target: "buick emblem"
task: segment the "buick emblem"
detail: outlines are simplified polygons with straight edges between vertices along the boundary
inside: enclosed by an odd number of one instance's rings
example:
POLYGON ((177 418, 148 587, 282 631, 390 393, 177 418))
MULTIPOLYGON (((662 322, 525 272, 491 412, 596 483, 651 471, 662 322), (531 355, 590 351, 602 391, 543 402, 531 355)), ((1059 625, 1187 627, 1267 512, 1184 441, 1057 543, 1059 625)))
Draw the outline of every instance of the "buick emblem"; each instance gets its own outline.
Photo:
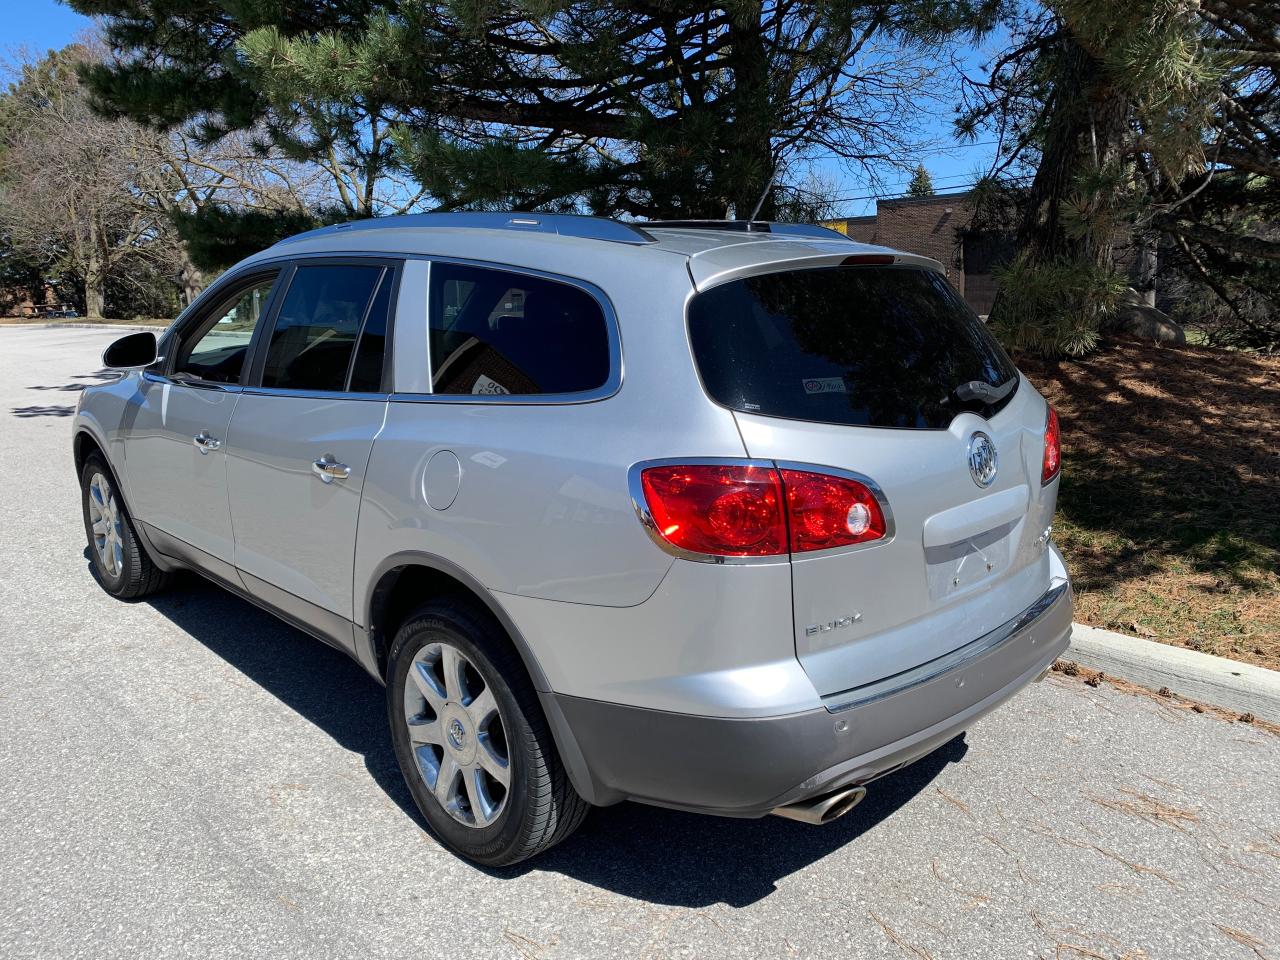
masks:
POLYGON ((448 729, 448 735, 451 742, 455 748, 461 749, 465 736, 465 730, 459 720, 455 718, 451 720, 448 729))
POLYGON ((998 460, 995 445, 989 436, 982 432, 975 432, 970 440, 968 448, 968 462, 971 475, 975 483, 982 488, 987 488, 994 482, 998 471, 998 460))

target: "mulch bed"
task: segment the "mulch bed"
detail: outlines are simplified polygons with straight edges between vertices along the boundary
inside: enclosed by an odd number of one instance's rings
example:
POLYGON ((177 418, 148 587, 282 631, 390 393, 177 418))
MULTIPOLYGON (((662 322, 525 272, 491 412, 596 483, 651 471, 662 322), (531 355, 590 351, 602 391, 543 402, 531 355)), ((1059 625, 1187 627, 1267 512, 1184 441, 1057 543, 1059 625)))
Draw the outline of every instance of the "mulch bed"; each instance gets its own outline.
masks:
POLYGON ((1084 359, 1048 363, 1026 357, 1017 358, 1021 369, 1058 409, 1065 462, 1054 534, 1075 580, 1079 621, 1280 670, 1280 359, 1195 347, 1173 347, 1119 341, 1084 359))

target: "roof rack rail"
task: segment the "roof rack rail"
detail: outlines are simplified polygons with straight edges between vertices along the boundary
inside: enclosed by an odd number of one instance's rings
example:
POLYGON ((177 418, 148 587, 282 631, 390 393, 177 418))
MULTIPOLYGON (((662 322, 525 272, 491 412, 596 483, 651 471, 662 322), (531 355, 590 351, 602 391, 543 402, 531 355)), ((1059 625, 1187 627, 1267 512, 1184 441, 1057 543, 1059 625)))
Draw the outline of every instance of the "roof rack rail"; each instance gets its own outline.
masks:
POLYGON ((848 236, 833 229, 812 224, 786 223, 757 220, 708 220, 687 219, 675 220, 642 221, 637 225, 643 227, 714 230, 756 233, 768 233, 783 236, 796 236, 830 240, 834 239, 849 240, 848 236))
POLYGON ((281 241, 287 243, 296 240, 356 231, 387 229, 445 228, 450 229, 499 229, 554 234, 562 236, 640 245, 656 242, 654 238, 638 226, 602 217, 577 215, 512 212, 447 212, 398 215, 341 223, 301 233, 281 241))

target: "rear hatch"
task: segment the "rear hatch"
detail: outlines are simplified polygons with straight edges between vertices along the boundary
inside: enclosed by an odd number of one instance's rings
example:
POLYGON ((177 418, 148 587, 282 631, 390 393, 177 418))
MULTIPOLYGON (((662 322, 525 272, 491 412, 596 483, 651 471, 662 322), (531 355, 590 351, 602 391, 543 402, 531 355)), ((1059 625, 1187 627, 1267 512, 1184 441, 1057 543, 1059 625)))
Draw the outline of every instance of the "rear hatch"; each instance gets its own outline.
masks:
POLYGON ((694 296, 689 307, 689 339, 704 387, 712 398, 734 412, 749 456, 810 469, 835 468, 865 477, 886 502, 890 530, 879 541, 792 556, 796 655, 821 695, 847 692, 936 659, 1010 620, 1037 600, 1051 585, 1045 531, 1051 521, 1058 483, 1040 484, 1047 406, 939 272, 919 263, 853 259, 792 269, 774 263, 769 271, 718 282, 694 296), (990 468, 987 440, 995 449, 994 475, 990 468))

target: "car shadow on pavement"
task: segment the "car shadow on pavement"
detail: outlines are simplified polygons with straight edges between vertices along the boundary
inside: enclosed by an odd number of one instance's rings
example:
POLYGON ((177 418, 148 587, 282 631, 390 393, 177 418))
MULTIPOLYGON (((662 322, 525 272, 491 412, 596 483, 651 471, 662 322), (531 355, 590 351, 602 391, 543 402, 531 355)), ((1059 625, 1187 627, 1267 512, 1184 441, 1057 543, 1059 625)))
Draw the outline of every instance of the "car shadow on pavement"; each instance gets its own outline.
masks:
POLYGON ((771 895, 781 879, 854 843, 922 791, 951 763, 962 759, 967 749, 963 734, 912 765, 872 783, 864 800, 843 818, 819 827, 774 817, 750 820, 697 815, 631 803, 594 810, 576 836, 531 862, 508 871, 492 871, 496 876, 528 870, 553 871, 616 893, 651 903, 694 908, 720 903, 741 908, 771 895))
POLYGON ((389 733, 383 688, 350 657, 195 574, 181 573, 171 588, 143 601, 259 686, 330 736, 343 748, 363 756, 371 777, 399 807, 425 828, 399 770, 389 733))
MULTIPOLYGON (((747 820, 702 816, 630 803, 594 810, 576 836, 533 861, 510 868, 484 871, 497 879, 515 878, 530 872, 555 872, 624 896, 663 905, 693 907, 722 903, 737 908, 770 896, 779 880, 855 842, 926 788, 947 765, 962 758, 967 749, 962 735, 913 765, 873 783, 865 800, 846 816, 821 828, 773 817, 747 820)), ((144 601, 227 663, 332 737, 339 745, 362 756, 371 777, 406 814, 426 829, 399 772, 388 729, 383 689, 353 660, 237 597, 193 575, 183 575, 173 589, 144 601)))

